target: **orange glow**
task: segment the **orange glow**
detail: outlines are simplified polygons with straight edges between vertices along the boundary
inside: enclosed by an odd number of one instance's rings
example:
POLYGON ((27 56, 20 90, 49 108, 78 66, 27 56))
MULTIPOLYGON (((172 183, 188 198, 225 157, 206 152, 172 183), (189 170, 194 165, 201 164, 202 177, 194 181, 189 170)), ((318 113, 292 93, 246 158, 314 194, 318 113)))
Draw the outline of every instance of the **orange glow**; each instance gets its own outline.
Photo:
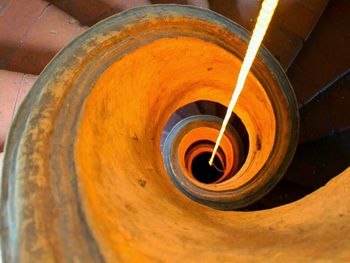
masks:
POLYGON ((234 108, 240 95, 242 91, 248 74, 252 64, 258 51, 265 34, 274 12, 278 2, 278 0, 264 0, 250 41, 238 78, 235 89, 233 93, 221 128, 214 147, 209 163, 211 165, 213 164, 214 158, 220 144, 223 135, 234 108))

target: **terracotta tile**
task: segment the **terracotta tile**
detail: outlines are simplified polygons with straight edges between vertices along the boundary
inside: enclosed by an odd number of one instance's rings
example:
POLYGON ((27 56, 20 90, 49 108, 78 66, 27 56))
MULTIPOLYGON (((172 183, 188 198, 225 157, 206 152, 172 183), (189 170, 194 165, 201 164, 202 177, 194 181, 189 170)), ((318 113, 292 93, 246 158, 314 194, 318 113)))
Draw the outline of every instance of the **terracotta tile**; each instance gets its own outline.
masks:
POLYGON ((350 15, 350 1, 343 0, 337 1, 330 1, 319 22, 295 60, 288 72, 289 79, 293 85, 301 103, 306 103, 322 90, 350 68, 350 15))
POLYGON ((296 58, 287 73, 298 99, 300 104, 305 104, 314 96, 320 91, 322 90, 328 81, 324 80, 328 76, 329 72, 333 70, 331 65, 326 56, 322 55, 318 42, 314 42, 311 50, 306 46, 305 45, 296 58), (309 53, 305 50, 310 50, 309 53))
POLYGON ((317 98, 304 107, 300 109, 300 116, 302 120, 300 124, 301 124, 301 132, 299 141, 302 143, 319 139, 328 135, 333 134, 334 130, 327 102, 327 98, 323 95, 322 95, 317 98))
POLYGON ((0 16, 2 16, 4 11, 7 7, 8 5, 11 1, 12 0, 1 0, 0 3, 0 16))
POLYGON ((18 93, 17 101, 16 102, 14 114, 18 111, 18 109, 29 92, 32 87, 34 83, 38 77, 33 75, 28 74, 24 74, 23 77, 21 84, 22 82, 22 84, 18 93))
POLYGON ((187 0, 150 0, 150 3, 153 4, 187 4, 187 0))
POLYGON ((31 0, 29 5, 27 0, 10 0, 3 3, 4 7, 1 11, 0 18, 0 67, 3 69, 8 69, 8 65, 21 43, 21 41, 43 11, 48 6, 47 2, 39 0, 31 0))
POLYGON ((209 2, 206 0, 150 0, 149 2, 152 4, 177 4, 188 5, 192 5, 204 8, 208 8, 209 6, 209 2))
POLYGON ((324 10, 327 5, 329 1, 330 0, 306 0, 308 1, 302 0, 297 0, 298 3, 316 14, 318 14, 324 10))
POLYGON ((349 73, 340 79, 341 80, 336 81, 325 95, 327 99, 327 102, 332 123, 335 131, 339 132, 346 129, 350 128, 350 71, 349 73))
POLYGON ((108 9, 99 16, 94 19, 93 24, 98 22, 106 18, 115 14, 126 10, 132 8, 140 6, 143 6, 151 4, 151 2, 147 0, 130 0, 132 1, 124 0, 104 0, 104 3, 111 7, 108 9))
POLYGON ((50 4, 38 19, 26 36, 21 46, 11 62, 11 69, 26 73, 39 74, 42 70, 57 52, 85 29, 84 27, 80 26, 78 22, 70 16, 50 4))
POLYGON ((279 61, 283 68, 288 68, 302 47, 302 40, 293 33, 278 25, 275 23, 270 25, 270 27, 267 32, 265 38, 263 42, 270 51, 276 58, 279 61))
POLYGON ((301 39, 305 40, 314 27, 318 20, 319 14, 313 12, 301 5, 297 1, 293 0, 283 0, 285 1, 280 1, 276 11, 276 13, 273 19, 278 20, 278 24, 284 27, 287 31, 292 32, 297 35, 301 39))
POLYGON ((15 107, 16 100, 20 86, 18 82, 21 79, 15 79, 11 77, 13 76, 9 76, 2 70, 0 70, 0 148, 2 148, 4 144, 9 128, 11 124, 13 112, 15 107))
POLYGON ((97 22, 97 18, 101 16, 104 13, 111 9, 111 6, 106 3, 102 1, 88 0, 48 0, 53 4, 62 10, 73 16, 73 17, 77 19, 83 24, 90 26, 97 22))
MULTIPOLYGON (((264 44, 279 61, 283 68, 287 69, 291 64, 303 46, 303 42, 308 36, 313 29, 318 20, 318 19, 324 9, 311 10, 308 8, 303 6, 296 0, 285 0, 280 1, 267 33, 263 42, 264 44)), ((261 5, 261 1, 246 1, 240 0, 236 1, 212 0, 210 3, 210 8, 226 16, 251 31, 253 30, 261 5)))
POLYGON ((325 90, 319 94, 311 101, 300 109, 301 122, 300 141, 303 142, 316 139, 330 135, 336 132, 340 132, 349 128, 350 128, 350 72, 338 79, 338 80, 325 90))
POLYGON ((300 109, 303 106, 301 98, 296 89, 294 86, 302 86, 302 83, 299 83, 299 79, 294 77, 295 74, 298 74, 298 70, 299 71, 302 69, 295 67, 294 67, 292 71, 290 70, 288 70, 288 78, 291 79, 295 78, 294 79, 293 83, 291 83, 296 96, 297 102, 300 109))
POLYGON ((147 5, 151 3, 147 0, 49 0, 49 2, 66 12, 78 20, 85 25, 91 26, 97 22, 109 16, 130 8, 138 6, 147 5))
POLYGON ((187 3, 190 5, 199 6, 197 7, 205 8, 209 8, 209 4, 208 0, 187 0, 187 3))
POLYGON ((261 0, 255 1, 238 0, 234 1, 220 0, 209 0, 209 8, 229 18, 233 21, 241 25, 247 29, 247 30, 252 31, 254 27, 261 5, 262 1, 261 0))
POLYGON ((37 77, 32 75, 27 75, 20 73, 0 70, 0 150, 3 146, 13 119, 20 103, 24 100, 25 94, 29 91, 37 77))

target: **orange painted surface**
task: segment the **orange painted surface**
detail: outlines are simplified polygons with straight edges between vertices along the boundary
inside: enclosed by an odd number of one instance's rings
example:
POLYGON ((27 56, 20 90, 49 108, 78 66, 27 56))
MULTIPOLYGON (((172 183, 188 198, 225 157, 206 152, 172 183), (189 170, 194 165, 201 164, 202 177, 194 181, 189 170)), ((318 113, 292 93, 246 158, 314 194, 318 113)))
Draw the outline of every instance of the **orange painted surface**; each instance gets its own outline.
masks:
MULTIPOLYGON (((227 56, 227 52, 200 42, 185 41, 187 45, 164 45, 163 53, 156 52, 151 45, 131 57, 127 56, 110 67, 97 82, 83 112, 78 143, 75 149, 79 167, 78 190, 79 204, 84 212, 103 255, 112 263, 118 260, 131 261, 195 261, 199 255, 206 261, 263 261, 267 259, 277 262, 288 261, 302 261, 306 258, 333 261, 348 262, 350 258, 348 247, 350 234, 349 221, 350 217, 349 206, 350 188, 343 186, 350 184, 350 169, 346 170, 319 190, 296 202, 277 208, 255 212, 224 212, 214 210, 191 201, 179 193, 167 178, 160 160, 158 134, 172 111, 198 97, 215 100, 227 105, 227 100, 237 67, 234 57, 227 56), (202 63, 206 57, 215 67, 209 72, 206 63, 202 63), (187 49, 190 45, 193 56, 189 62, 187 49), (171 54, 171 59, 165 59, 160 54, 171 54), (156 106, 147 110, 151 104, 156 106)), ((241 105, 240 115, 251 127, 250 131, 262 132, 267 140, 262 140, 263 149, 267 152, 273 129, 265 129, 273 126, 273 118, 264 93, 259 91, 259 86, 251 75, 250 84, 257 96, 257 100, 246 99, 241 105), (244 106, 256 103, 257 111, 249 112, 253 118, 250 122, 243 112, 250 110, 244 106), (253 117, 261 114, 270 117, 259 120, 253 117)), ((38 182, 47 195, 33 193, 31 201, 37 205, 35 221, 46 225, 42 230, 49 238, 45 241, 45 236, 38 236, 40 242, 23 243, 23 258, 28 260, 29 247, 38 251, 55 244, 57 233, 51 233, 52 222, 44 221, 50 216, 67 211, 65 206, 60 210, 43 209, 45 200, 52 194, 45 184, 48 175, 39 164, 40 175, 34 174, 32 181, 38 182)), ((62 247, 51 246, 61 253, 49 255, 51 260, 64 254, 62 247)), ((33 228, 24 219, 23 237, 33 228)), ((257 139, 250 134, 251 147, 256 148, 257 139)), ((303 1, 306 6, 318 1, 303 1)), ((8 108, 16 108, 12 102, 8 108)), ((9 101, 16 97, 6 92, 11 97, 9 101)), ((23 177, 28 174, 24 170, 23 177)))
MULTIPOLYGON (((181 238, 187 233, 179 226, 166 224, 165 218, 178 217, 179 222, 186 221, 186 229, 192 233, 186 242, 194 246, 194 237, 203 243, 215 241, 217 237, 205 233, 194 235, 199 225, 207 223, 197 222, 187 215, 180 215, 180 210, 170 204, 179 199, 184 199, 171 184, 163 167, 160 149, 160 134, 168 118, 177 108, 199 99, 215 101, 227 105, 242 62, 225 50, 208 42, 190 38, 181 37, 168 39, 160 39, 139 48, 117 61, 105 71, 97 81, 87 100, 82 114, 76 146, 76 162, 84 205, 89 223, 103 249, 108 252, 111 259, 121 257, 125 260, 143 260, 149 256, 159 255, 160 251, 166 250, 169 258, 185 256, 186 251, 173 247, 174 243, 181 243, 181 238), (152 184, 146 186, 153 196, 159 196, 162 201, 158 202, 148 196, 135 181, 146 176, 152 178, 152 184), (163 227, 165 232, 157 232, 159 236, 153 238, 152 229, 163 227), (139 232, 135 234, 134 224, 140 225, 139 232), (172 237, 168 239, 168 228, 172 229, 172 237), (167 186, 160 186, 166 182, 167 186)), ((250 149, 246 163, 233 180, 229 179, 217 188, 229 184, 234 188, 245 182, 261 168, 273 146, 275 126, 274 113, 267 97, 261 86, 252 74, 248 74, 247 87, 243 92, 237 105, 236 112, 246 126, 249 135, 250 149), (259 151, 257 148, 257 137, 263 146, 259 151)), ((208 254, 208 259, 214 259, 214 249, 208 254)))
MULTIPOLYGON (((206 149, 200 148, 196 151, 192 153, 187 162, 185 162, 185 158, 180 158, 185 156, 188 149, 191 145, 197 141, 209 140, 214 143, 218 135, 218 130, 213 128, 205 127, 200 127, 192 130, 183 137, 179 145, 178 150, 178 155, 180 160, 180 164, 184 172, 191 180, 195 184, 199 184, 201 187, 211 189, 217 187, 217 185, 209 185, 198 182, 189 171, 191 171, 191 166, 189 165, 193 162, 191 160, 201 152, 212 152, 212 147, 206 149)), ((235 159, 238 159, 238 147, 233 147, 230 142, 228 138, 224 135, 220 147, 226 156, 226 164, 224 173, 222 179, 226 177, 228 173, 232 168, 235 163, 236 168, 233 170, 237 171, 238 163, 235 159)), ((220 151, 216 154, 223 164, 224 158, 220 155, 220 151)))

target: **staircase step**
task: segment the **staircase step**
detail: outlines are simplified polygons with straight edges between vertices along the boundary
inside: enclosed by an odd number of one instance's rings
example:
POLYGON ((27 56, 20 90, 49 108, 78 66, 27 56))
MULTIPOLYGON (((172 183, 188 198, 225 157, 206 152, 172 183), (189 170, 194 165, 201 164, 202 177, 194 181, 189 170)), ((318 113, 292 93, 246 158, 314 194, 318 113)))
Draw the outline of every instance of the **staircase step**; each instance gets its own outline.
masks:
POLYGON ((22 43, 22 40, 27 33, 47 7, 48 7, 49 3, 42 1, 32 1, 30 5, 26 5, 23 9, 25 1, 18 1, 10 0, 1 6, 0 17, 0 68, 8 68, 10 62, 16 51, 22 43))
POLYGON ((346 0, 339 0, 335 1, 330 1, 326 8, 317 25, 287 73, 296 93, 298 100, 301 105, 306 104, 316 96, 320 92, 326 88, 339 76, 347 72, 350 67, 350 14, 350 1, 346 0))
POLYGON ((12 121, 21 103, 31 88, 37 78, 37 76, 21 73, 8 71, 4 70, 0 70, 0 152, 2 152, 5 140, 7 135, 12 121))
MULTIPOLYGON (((298 53, 301 49, 303 44, 316 24, 326 5, 329 0, 315 0, 308 4, 303 2, 308 2, 310 1, 293 0, 295 1, 280 1, 263 42, 266 46, 279 61, 284 69, 287 69, 291 64, 298 53)), ((237 0, 235 1, 209 0, 209 7, 215 11, 220 13, 241 25, 251 32, 254 28, 261 5, 262 1, 255 1, 237 0)))
POLYGON ((47 0, 51 3, 63 10, 77 19, 84 25, 91 26, 103 19, 107 17, 133 7, 142 6, 152 4, 147 0, 47 0))
POLYGON ((189 5, 198 6, 196 7, 207 8, 208 10, 209 6, 209 1, 207 0, 187 0, 187 2, 189 5))
POLYGON ((68 15, 61 10, 45 1, 39 0, 31 0, 29 5, 27 0, 13 0, 7 2, 6 6, 1 10, 0 23, 0 68, 7 70, 35 74, 39 74, 56 53, 72 39, 86 29, 86 27, 82 27, 77 20, 68 15))
POLYGON ((336 132, 340 132, 350 128, 350 70, 348 73, 336 81, 333 85, 317 96, 305 106, 300 109, 301 122, 300 133, 300 143, 316 140, 330 135, 336 132))
MULTIPOLYGON (((4 154, 3 152, 0 152, 0 171, 2 171, 3 162, 3 158, 4 154)), ((0 255, 1 257, 1 252, 0 255)))
POLYGON ((209 1, 207 0, 150 0, 150 3, 153 4, 172 4, 187 5, 191 5, 203 8, 209 8, 209 1))
POLYGON ((172 4, 187 5, 191 5, 203 8, 209 8, 209 1, 205 0, 150 0, 151 4, 172 4))

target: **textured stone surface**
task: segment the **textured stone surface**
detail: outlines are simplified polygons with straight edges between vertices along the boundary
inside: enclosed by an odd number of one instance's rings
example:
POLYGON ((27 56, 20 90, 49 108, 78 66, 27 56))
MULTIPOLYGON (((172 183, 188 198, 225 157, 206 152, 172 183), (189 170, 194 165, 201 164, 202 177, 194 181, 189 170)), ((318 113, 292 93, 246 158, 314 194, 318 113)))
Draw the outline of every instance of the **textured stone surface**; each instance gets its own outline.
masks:
POLYGON ((26 74, 1 70, 0 71, 0 152, 2 152, 7 134, 9 130, 12 121, 19 106, 23 100, 26 95, 29 91, 37 77, 33 75, 26 74))

